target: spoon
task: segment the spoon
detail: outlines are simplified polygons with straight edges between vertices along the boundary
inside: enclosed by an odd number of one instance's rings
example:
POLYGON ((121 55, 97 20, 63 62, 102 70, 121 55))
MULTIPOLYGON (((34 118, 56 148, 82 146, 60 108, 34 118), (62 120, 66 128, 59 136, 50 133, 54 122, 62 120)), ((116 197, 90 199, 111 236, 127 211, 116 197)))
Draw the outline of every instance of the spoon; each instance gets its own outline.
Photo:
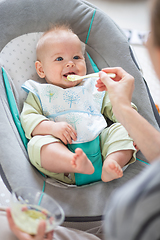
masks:
MULTIPOLYGON (((74 81, 81 80, 85 78, 95 77, 99 77, 99 73, 91 73, 93 74, 84 75, 86 76, 72 75, 68 75, 67 78, 69 81, 74 81)), ((113 73, 107 73, 108 76, 112 78, 114 78, 116 75, 113 73)))

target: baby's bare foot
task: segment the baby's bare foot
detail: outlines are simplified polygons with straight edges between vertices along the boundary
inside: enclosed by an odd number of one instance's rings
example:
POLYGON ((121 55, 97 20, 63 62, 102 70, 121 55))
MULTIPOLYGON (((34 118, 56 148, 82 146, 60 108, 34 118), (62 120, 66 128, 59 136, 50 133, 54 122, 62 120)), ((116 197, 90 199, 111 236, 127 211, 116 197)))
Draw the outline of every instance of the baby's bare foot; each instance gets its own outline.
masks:
POLYGON ((93 174, 94 172, 94 168, 91 162, 87 157, 86 154, 81 150, 83 149, 77 148, 75 151, 75 153, 71 161, 71 163, 73 167, 76 170, 74 171, 78 173, 89 174, 93 174))
POLYGON ((101 177, 102 181, 107 182, 108 182, 121 177, 123 176, 123 172, 121 167, 120 166, 115 160, 111 159, 109 160, 104 161, 103 167, 102 169, 102 173, 101 177))

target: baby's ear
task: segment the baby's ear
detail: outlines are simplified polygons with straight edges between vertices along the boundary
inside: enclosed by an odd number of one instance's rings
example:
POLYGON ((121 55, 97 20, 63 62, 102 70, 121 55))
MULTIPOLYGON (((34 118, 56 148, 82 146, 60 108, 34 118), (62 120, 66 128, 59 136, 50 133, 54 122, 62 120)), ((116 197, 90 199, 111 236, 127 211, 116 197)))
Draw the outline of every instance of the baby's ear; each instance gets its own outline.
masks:
POLYGON ((44 78, 45 76, 45 75, 42 64, 40 61, 36 61, 35 63, 35 67, 38 75, 39 75, 40 78, 44 78))

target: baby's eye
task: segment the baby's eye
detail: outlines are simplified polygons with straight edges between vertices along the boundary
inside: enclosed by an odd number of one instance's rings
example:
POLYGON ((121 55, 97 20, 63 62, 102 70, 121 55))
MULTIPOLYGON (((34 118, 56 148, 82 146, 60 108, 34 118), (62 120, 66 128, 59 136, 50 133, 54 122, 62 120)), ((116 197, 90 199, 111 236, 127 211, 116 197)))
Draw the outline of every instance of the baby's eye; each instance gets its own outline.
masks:
POLYGON ((56 61, 62 61, 64 59, 62 57, 58 57, 57 59, 56 57, 56 61))
POLYGON ((74 56, 73 59, 80 59, 80 56, 74 56))

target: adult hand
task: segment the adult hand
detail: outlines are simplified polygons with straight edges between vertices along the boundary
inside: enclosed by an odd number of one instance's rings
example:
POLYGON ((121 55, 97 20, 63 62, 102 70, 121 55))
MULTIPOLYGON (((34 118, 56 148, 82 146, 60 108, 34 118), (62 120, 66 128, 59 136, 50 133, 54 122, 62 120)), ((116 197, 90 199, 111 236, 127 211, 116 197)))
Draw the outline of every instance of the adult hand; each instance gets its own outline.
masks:
POLYGON ((108 91, 109 96, 111 103, 113 107, 113 110, 116 116, 118 114, 117 112, 119 111, 121 106, 131 106, 132 92, 133 94, 134 86, 134 78, 120 67, 116 67, 118 68, 108 68, 102 69, 102 70, 99 74, 100 79, 97 82, 96 86, 98 89, 98 91, 108 91), (117 76, 113 79, 112 79, 105 73, 115 73, 116 75, 117 76))
POLYGON ((7 219, 8 219, 9 226, 11 230, 19 240, 52 240, 53 238, 53 231, 50 232, 46 234, 45 233, 46 226, 45 221, 41 221, 38 227, 37 234, 38 235, 33 236, 21 231, 15 224, 12 217, 10 209, 8 208, 6 211, 7 215, 7 219), (45 234, 45 238, 44 236, 45 234))

